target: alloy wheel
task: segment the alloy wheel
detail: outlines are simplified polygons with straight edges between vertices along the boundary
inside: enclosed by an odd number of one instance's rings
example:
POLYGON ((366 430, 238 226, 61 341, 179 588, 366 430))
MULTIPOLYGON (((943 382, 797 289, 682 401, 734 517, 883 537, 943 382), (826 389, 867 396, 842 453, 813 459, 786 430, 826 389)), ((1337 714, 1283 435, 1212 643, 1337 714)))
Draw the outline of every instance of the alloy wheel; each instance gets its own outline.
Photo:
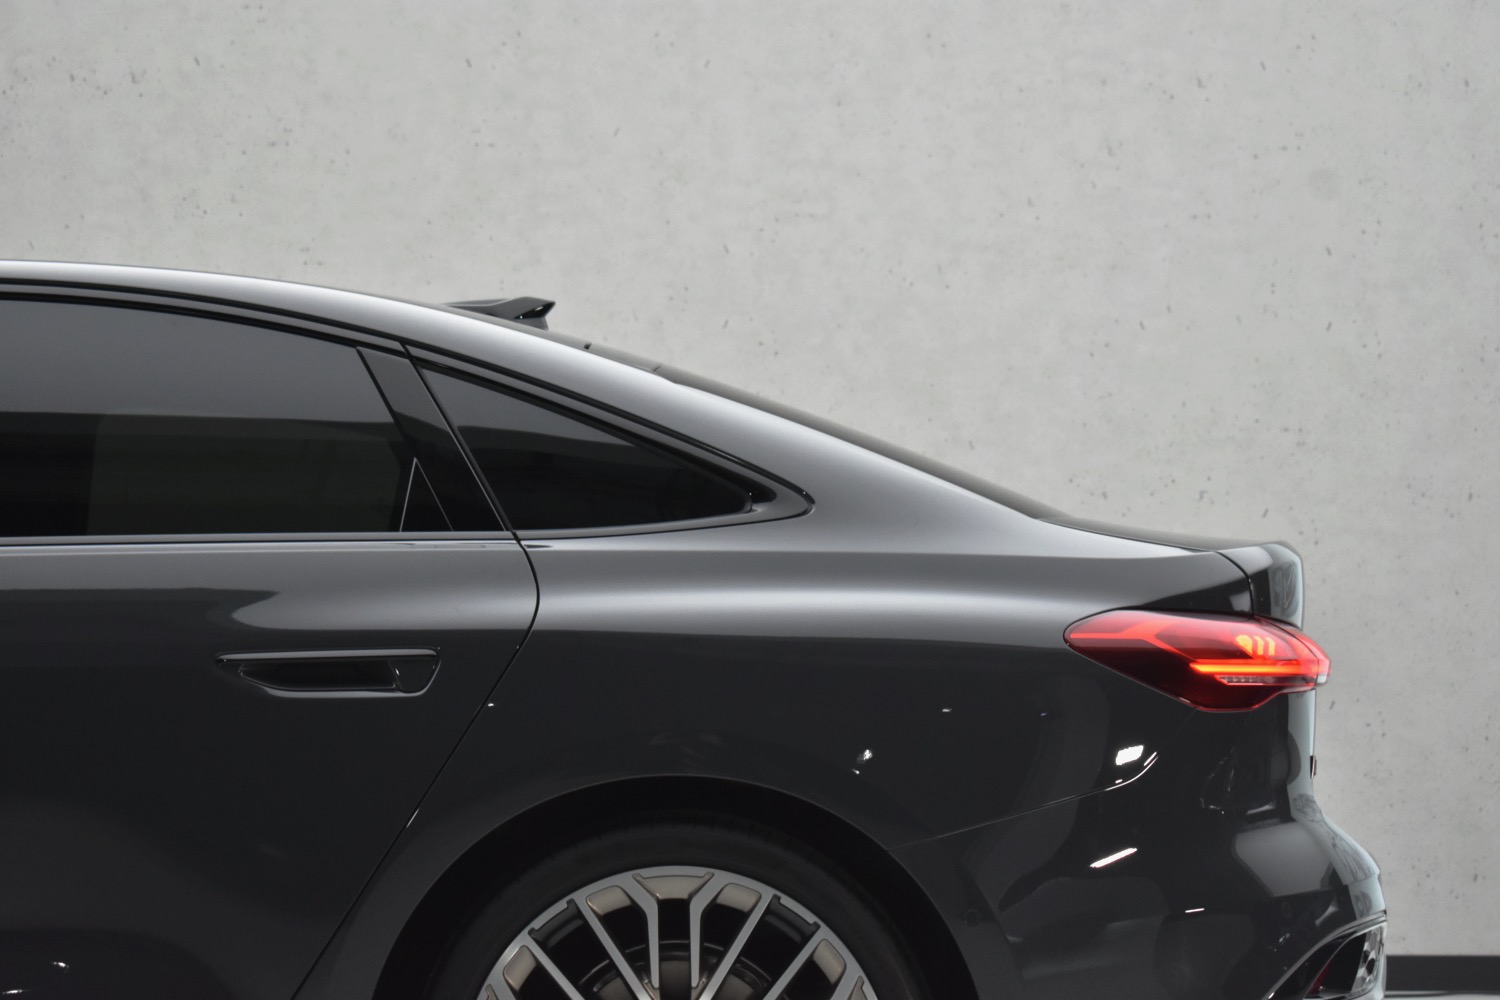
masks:
POLYGON ((623 872, 581 888, 544 910, 508 945, 489 974, 477 1000, 867 1000, 877 1000, 853 954, 825 923, 787 894, 754 879, 723 870, 700 867, 656 867, 623 872))

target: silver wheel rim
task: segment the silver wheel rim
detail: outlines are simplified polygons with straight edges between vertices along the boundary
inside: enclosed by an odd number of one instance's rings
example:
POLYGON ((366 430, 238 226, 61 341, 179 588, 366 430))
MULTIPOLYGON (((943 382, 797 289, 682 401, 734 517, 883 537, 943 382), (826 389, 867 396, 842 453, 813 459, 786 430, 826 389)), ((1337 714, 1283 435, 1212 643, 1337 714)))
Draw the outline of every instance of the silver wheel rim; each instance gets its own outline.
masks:
POLYGON ((535 917, 506 948, 490 972, 476 1000, 801 1000, 877 1000, 853 954, 825 922, 786 894, 759 881, 720 869, 678 866, 632 870, 595 882, 560 900, 535 917))

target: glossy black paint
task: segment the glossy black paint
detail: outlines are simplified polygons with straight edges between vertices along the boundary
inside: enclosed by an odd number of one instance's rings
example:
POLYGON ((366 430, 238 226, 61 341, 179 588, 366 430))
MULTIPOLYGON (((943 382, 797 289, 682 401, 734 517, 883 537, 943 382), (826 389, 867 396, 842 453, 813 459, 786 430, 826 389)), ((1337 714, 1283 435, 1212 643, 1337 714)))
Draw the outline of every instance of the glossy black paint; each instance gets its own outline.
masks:
POLYGON ((0 265, 0 297, 70 298, 243 319, 356 343, 459 533, 364 537, 0 542, 0 751, 28 765, 0 782, 0 849, 20 873, 0 898, 0 987, 39 996, 289 998, 407 997, 467 908, 521 864, 578 832, 557 817, 624 819, 699 805, 790 825, 881 887, 947 997, 1261 997, 1316 947, 1384 915, 1371 859, 1321 815, 1311 791, 1312 694, 1283 697, 1252 713, 1201 713, 1074 654, 1061 640, 1067 624, 1113 606, 1256 613, 1300 621, 1300 564, 1287 548, 1148 536, 1014 508, 817 430, 534 332, 448 310, 254 279, 71 265, 0 265), (651 530, 507 533, 407 356, 491 375, 764 483, 770 498, 743 517, 651 530), (422 693, 270 691, 221 665, 224 654, 439 649, 440 666, 422 693))
MULTIPOLYGON (((101 981, 99 996, 116 996, 123 973, 110 954, 141 938, 193 962, 192 994, 205 997, 290 996, 424 791, 524 635, 534 609, 534 589, 527 563, 514 542, 278 542, 15 547, 0 556, 0 632, 7 648, 0 676, 0 755, 26 766, 8 768, 0 801, 0 851, 9 865, 0 910, 0 968, 33 952, 15 954, 9 930, 52 931, 70 980, 101 981), (223 653, 360 648, 425 647, 440 650, 442 664, 425 693, 306 698, 269 690, 220 667, 223 653)), ((164 974, 188 976, 175 958, 132 971, 142 995, 164 974)))
POLYGON ((1071 997, 1098 993, 1123 997, 1264 997, 1306 953, 1352 928, 1385 917, 1377 870, 1368 855, 1322 814, 1313 795, 1308 771, 1312 713, 1310 694, 1282 697, 1252 713, 1194 713, 1149 773, 1131 786, 1075 800, 901 849, 896 853, 926 884, 944 886, 956 905, 949 911, 953 933, 969 943, 965 953, 991 956, 975 974, 992 985, 995 996, 1071 997), (1136 852, 1096 870, 1091 865, 1130 847, 1136 852))

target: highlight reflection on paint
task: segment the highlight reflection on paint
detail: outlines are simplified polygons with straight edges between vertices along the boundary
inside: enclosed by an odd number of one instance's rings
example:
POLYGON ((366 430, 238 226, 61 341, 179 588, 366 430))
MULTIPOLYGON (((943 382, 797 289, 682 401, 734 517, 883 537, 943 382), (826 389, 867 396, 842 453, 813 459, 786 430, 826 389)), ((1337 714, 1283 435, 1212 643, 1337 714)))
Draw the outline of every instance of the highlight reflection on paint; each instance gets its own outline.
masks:
POLYGON ((1091 863, 1090 867, 1094 869, 1102 868, 1131 855, 1137 852, 1137 848, 1133 847, 1129 847, 1091 863))

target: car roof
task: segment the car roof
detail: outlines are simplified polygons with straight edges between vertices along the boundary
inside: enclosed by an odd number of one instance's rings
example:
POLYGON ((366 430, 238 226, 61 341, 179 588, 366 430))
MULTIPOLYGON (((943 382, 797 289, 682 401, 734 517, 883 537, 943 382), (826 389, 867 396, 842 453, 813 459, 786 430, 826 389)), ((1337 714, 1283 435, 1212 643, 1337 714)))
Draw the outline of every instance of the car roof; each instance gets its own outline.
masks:
POLYGON ((164 268, 56 262, 0 261, 0 293, 23 291, 29 287, 74 288, 244 308, 400 340, 415 351, 470 361, 553 388, 560 388, 582 400, 685 437, 796 485, 813 499, 817 508, 869 542, 872 532, 897 547, 909 545, 914 531, 929 545, 970 552, 991 548, 988 540, 1031 538, 1049 551, 1059 542, 1053 531, 1070 531, 1036 519, 1048 508, 1007 502, 1007 493, 913 455, 823 422, 662 365, 555 331, 545 331, 453 308, 289 281, 164 268))

